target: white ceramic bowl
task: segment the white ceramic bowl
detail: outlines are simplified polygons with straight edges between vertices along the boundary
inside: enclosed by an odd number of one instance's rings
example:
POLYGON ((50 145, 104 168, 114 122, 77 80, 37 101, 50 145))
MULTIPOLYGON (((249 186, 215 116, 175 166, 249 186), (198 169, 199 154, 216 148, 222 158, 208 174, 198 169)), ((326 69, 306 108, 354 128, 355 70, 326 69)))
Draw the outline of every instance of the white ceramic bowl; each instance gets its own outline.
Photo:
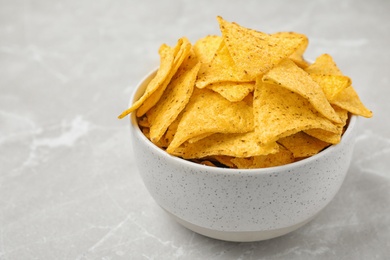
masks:
MULTIPOLYGON (((331 146, 315 156, 287 165, 261 169, 228 169, 205 166, 184 160, 170 155, 160 149, 147 139, 139 129, 134 113, 131 116, 131 139, 136 163, 145 185, 153 198, 164 210, 178 222, 189 229, 209 237, 230 241, 255 241, 268 239, 283 235, 295 230, 312 220, 334 197, 342 184, 349 167, 355 141, 355 128, 357 117, 352 115, 348 127, 339 144, 331 146)), ((150 73, 138 86, 131 99, 131 103, 140 97, 154 73, 150 73)))

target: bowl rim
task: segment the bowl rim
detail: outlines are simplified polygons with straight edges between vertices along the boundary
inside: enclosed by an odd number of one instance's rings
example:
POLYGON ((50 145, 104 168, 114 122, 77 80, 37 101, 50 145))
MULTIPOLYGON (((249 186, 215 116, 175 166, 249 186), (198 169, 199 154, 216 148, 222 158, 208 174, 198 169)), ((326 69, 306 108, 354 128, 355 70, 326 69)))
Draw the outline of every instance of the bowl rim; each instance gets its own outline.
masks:
MULTIPOLYGON (((163 158, 170 160, 174 163, 181 164, 202 171, 211 171, 215 173, 226 174, 237 174, 241 175, 246 174, 266 174, 278 172, 287 171, 315 161, 321 157, 325 156, 342 146, 347 140, 351 138, 353 130, 355 129, 358 119, 356 115, 349 113, 349 119, 347 123, 348 124, 343 134, 339 143, 331 145, 320 152, 314 155, 295 162, 283 165, 263 168, 243 169, 232 168, 212 167, 194 162, 172 155, 157 146, 148 139, 143 133, 138 125, 135 113, 134 112, 130 114, 130 127, 136 135, 144 141, 146 145, 163 158)), ((135 87, 130 97, 129 107, 131 106, 142 92, 142 87, 146 88, 145 81, 152 77, 155 72, 156 74, 156 69, 154 69, 143 78, 135 87)))

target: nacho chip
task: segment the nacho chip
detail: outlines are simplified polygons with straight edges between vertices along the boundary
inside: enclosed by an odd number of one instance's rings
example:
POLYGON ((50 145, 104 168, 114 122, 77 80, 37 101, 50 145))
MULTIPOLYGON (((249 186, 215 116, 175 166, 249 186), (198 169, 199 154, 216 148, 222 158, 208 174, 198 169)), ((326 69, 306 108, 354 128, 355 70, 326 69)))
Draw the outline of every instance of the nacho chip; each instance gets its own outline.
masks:
POLYGON ((145 116, 138 119, 138 125, 143 128, 150 128, 150 123, 147 117, 145 116))
POLYGON ((200 161, 199 164, 206 165, 204 166, 216 167, 216 165, 210 161, 206 160, 202 160, 204 161, 200 161))
POLYGON ((262 80, 267 83, 273 83, 281 86, 300 95, 308 100, 317 111, 327 118, 337 123, 341 123, 340 119, 328 101, 322 89, 305 71, 298 67, 295 63, 288 59, 285 59, 274 68, 266 73, 263 77, 262 80))
POLYGON ((306 68, 305 69, 306 72, 310 74, 331 75, 343 75, 331 56, 328 54, 322 54, 316 58, 315 62, 306 68))
POLYGON ((196 42, 193 47, 195 53, 200 63, 206 63, 210 62, 213 58, 222 41, 222 37, 214 35, 209 35, 207 36, 196 41, 196 42))
POLYGON ((236 67, 235 63, 230 54, 224 42, 221 41, 220 45, 215 54, 212 60, 208 63, 203 63, 201 66, 196 83, 196 87, 203 88, 210 84, 218 82, 227 82, 231 81, 236 82, 249 82, 254 80, 247 77, 244 72, 236 67))
POLYGON ((301 48, 301 45, 304 44, 304 38, 297 34, 296 37, 285 37, 273 36, 268 34, 243 27, 235 23, 231 23, 224 20, 221 16, 217 17, 219 23, 223 38, 229 52, 237 67, 241 69, 250 79, 254 80, 259 75, 264 73, 276 65, 283 59, 288 57, 296 51, 301 48))
POLYGON ((257 79, 255 88, 253 105, 255 120, 255 130, 257 132, 261 142, 266 143, 278 140, 278 139, 307 129, 318 128, 333 132, 337 132, 337 127, 330 121, 319 113, 311 104, 307 99, 298 94, 278 85, 265 83, 259 78, 257 79))
POLYGON ((155 77, 151 80, 146 89, 143 95, 129 108, 120 114, 117 118, 123 118, 137 109, 142 105, 144 101, 152 95, 155 91, 161 87, 166 83, 167 85, 167 80, 169 77, 174 62, 175 50, 176 49, 172 48, 165 44, 162 44, 159 50, 160 60, 160 65, 158 69, 155 77))
POLYGON ((194 137, 187 140, 187 142, 192 143, 194 143, 200 140, 213 134, 215 133, 206 133, 204 134, 198 135, 194 137))
POLYGON ((170 146, 169 145, 172 141, 177 131, 178 125, 181 119, 183 112, 181 112, 178 116, 169 126, 166 132, 163 137, 164 141, 167 145, 166 147, 170 146))
POLYGON ((307 134, 325 142, 332 144, 336 144, 340 142, 341 141, 341 137, 344 132, 344 128, 348 120, 348 111, 338 107, 337 106, 333 106, 336 112, 339 116, 343 123, 337 124, 334 125, 337 127, 337 132, 331 132, 321 129, 310 129, 303 131, 307 134))
POLYGON ((351 80, 349 77, 341 75, 332 75, 316 74, 312 73, 314 74, 310 74, 310 76, 322 89, 325 95, 329 102, 330 102, 342 91, 346 88, 351 85, 351 80))
POLYGON ((297 33, 295 32, 278 32, 271 35, 274 36, 282 38, 297 38, 297 37, 302 39, 302 43, 298 46, 298 48, 288 57, 301 68, 305 68, 309 66, 309 64, 304 58, 304 53, 306 50, 309 43, 309 41, 306 35, 297 33))
POLYGON ((235 166, 231 161, 231 160, 233 157, 222 155, 218 155, 220 156, 213 156, 214 159, 219 163, 229 168, 235 168, 235 166))
POLYGON ((354 88, 351 86, 349 86, 342 91, 337 95, 334 98, 330 103, 338 106, 352 113, 353 114, 362 116, 368 118, 372 117, 373 113, 363 104, 354 88))
MULTIPOLYGON (((177 117, 187 104, 192 94, 196 78, 200 65, 198 62, 194 67, 190 58, 182 64, 177 73, 167 87, 159 101, 156 105, 147 112, 148 118, 151 125, 150 130, 150 137, 152 142, 157 142, 164 134, 169 126, 177 117)), ((191 56, 193 60, 197 57, 191 56)))
POLYGON ((216 83, 212 83, 206 87, 218 93, 222 96, 228 100, 232 102, 242 101, 249 93, 253 91, 255 83, 253 82, 220 82, 216 83))
POLYGON ((257 136, 255 132, 251 131, 251 132, 240 134, 213 134, 194 143, 186 143, 174 150, 172 154, 186 159, 197 158, 203 158, 207 156, 221 155, 237 157, 246 157, 256 155, 264 155, 278 152, 279 147, 275 141, 267 144, 262 144, 257 141, 257 136))
POLYGON ((247 158, 232 158, 231 161, 238 168, 242 169, 265 168, 279 166, 294 162, 295 160, 293 156, 292 152, 281 146, 280 146, 279 150, 277 153, 265 155, 255 156, 247 158))
POLYGON ((185 59, 189 56, 191 49, 191 43, 184 37, 179 39, 177 44, 175 48, 174 47, 175 53, 174 60, 169 72, 163 83, 142 102, 141 106, 137 109, 136 114, 139 117, 143 115, 152 107, 158 102, 167 86, 178 69, 185 59))
MULTIPOLYGON (((330 103, 338 106, 347 110, 353 114, 362 116, 368 118, 372 117, 372 112, 368 108, 364 106, 355 90, 352 85, 349 85, 340 91, 334 94, 330 100, 330 103)), ((343 76, 341 71, 336 64, 333 59, 329 54, 323 54, 318 57, 313 64, 304 70, 313 76, 313 74, 343 76)))
POLYGON ((171 143, 167 149, 167 153, 171 153, 184 142, 191 138, 208 133, 245 133, 254 129, 253 120, 253 108, 243 101, 232 103, 227 100, 220 95, 208 89, 199 89, 195 88, 192 96, 184 111, 181 119, 179 123, 177 131, 171 143))
POLYGON ((306 157, 314 155, 318 153, 330 145, 330 144, 315 138, 303 132, 298 132, 298 133, 279 139, 278 143, 282 145, 290 151, 292 152, 294 157, 306 157))

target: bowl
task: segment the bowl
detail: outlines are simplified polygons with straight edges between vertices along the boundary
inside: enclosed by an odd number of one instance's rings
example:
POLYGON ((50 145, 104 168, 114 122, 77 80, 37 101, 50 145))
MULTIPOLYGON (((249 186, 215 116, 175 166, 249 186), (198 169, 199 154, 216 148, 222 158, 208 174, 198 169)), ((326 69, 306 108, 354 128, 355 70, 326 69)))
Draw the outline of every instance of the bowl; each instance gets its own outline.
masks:
MULTIPOLYGON (((185 227, 197 233, 213 238, 228 241, 246 242, 264 240, 284 235, 301 227, 317 216, 329 203, 340 189, 348 170, 352 156, 355 139, 356 116, 351 116, 348 126, 339 144, 331 146, 316 155, 303 160, 286 165, 259 169, 233 169, 212 167, 194 163, 168 154, 148 140, 141 131, 133 112, 130 118, 131 143, 134 151, 134 160, 144 183, 150 194, 159 206, 165 210, 172 218, 185 227)), ((154 71, 144 78, 135 90, 131 98, 131 103, 138 99, 155 73, 154 71)))

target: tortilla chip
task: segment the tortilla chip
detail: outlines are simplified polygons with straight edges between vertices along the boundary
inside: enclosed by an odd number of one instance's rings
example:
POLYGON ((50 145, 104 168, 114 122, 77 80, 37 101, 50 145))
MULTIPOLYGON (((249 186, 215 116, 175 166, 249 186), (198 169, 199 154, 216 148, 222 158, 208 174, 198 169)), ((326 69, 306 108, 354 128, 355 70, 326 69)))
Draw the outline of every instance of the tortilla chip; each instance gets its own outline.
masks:
POLYGON ((177 73, 167 87, 157 104, 147 112, 148 118, 151 125, 150 130, 150 137, 152 142, 157 142, 164 134, 169 126, 177 117, 187 104, 192 94, 196 78, 200 65, 199 63, 191 67, 192 64, 186 65, 192 61, 186 61, 179 69, 177 73))
POLYGON ((269 71, 263 76, 262 80, 267 83, 272 83, 283 87, 300 95, 308 100, 317 111, 327 118, 337 123, 341 123, 340 119, 328 101, 322 89, 305 71, 300 68, 292 61, 288 59, 285 59, 275 67, 269 71))
POLYGON ((304 42, 304 38, 297 34, 296 37, 285 37, 273 36, 268 34, 243 27, 235 23, 231 23, 224 20, 222 17, 218 16, 218 20, 224 41, 237 67, 241 69, 250 79, 254 80, 259 75, 264 73, 276 65, 283 59, 288 57, 296 51, 304 42))
POLYGON ((212 83, 206 87, 218 93, 222 96, 228 100, 232 102, 235 102, 243 100, 249 93, 253 91, 255 83, 253 82, 220 82, 216 83, 212 83))
POLYGON ((296 160, 293 156, 292 152, 281 146, 280 146, 279 150, 277 153, 265 155, 255 156, 247 158, 232 158, 231 161, 237 168, 242 169, 264 168, 271 167, 279 166, 294 162, 296 160))
POLYGON ((208 133, 245 133, 254 129, 253 116, 253 108, 243 101, 232 103, 227 100, 220 95, 208 89, 199 89, 195 88, 192 96, 184 111, 178 126, 177 132, 167 150, 168 153, 171 153, 184 142, 191 138, 208 133))
POLYGON ((321 129, 310 129, 303 131, 307 134, 325 142, 332 144, 336 144, 340 142, 341 141, 341 137, 344 132, 344 128, 348 120, 348 111, 338 107, 337 106, 333 106, 336 112, 339 116, 343 123, 337 124, 334 125, 337 127, 337 132, 331 132, 321 129))
POLYGON ((123 118, 137 109, 142 105, 144 101, 150 97, 156 90, 162 87, 165 83, 168 84, 167 81, 171 72, 174 61, 176 49, 172 48, 165 44, 162 44, 159 50, 160 60, 160 65, 154 78, 150 82, 147 87, 143 95, 129 108, 120 114, 118 118, 123 118))
POLYGON ((257 79, 255 88, 253 105, 255 120, 255 130, 257 132, 261 142, 266 143, 276 141, 280 138, 305 130, 314 128, 318 128, 333 132, 337 132, 337 127, 329 120, 320 114, 311 104, 307 99, 298 94, 278 85, 265 83, 259 78, 257 79))
MULTIPOLYGON (((372 117, 372 112, 368 108, 364 106, 355 90, 352 85, 348 85, 347 87, 343 88, 339 91, 334 91, 334 94, 330 100, 330 104, 336 105, 346 110, 347 110, 353 114, 362 116, 368 118, 372 117)), ((330 75, 343 76, 343 74, 334 61, 332 57, 328 54, 324 54, 317 57, 316 61, 304 70, 309 73, 313 77, 316 77, 312 74, 326 75, 330 75)))
POLYGON ((263 155, 275 153, 280 149, 276 142, 272 142, 267 144, 262 144, 258 142, 256 133, 252 131, 247 133, 239 134, 214 134, 204 138, 194 143, 186 143, 174 150, 172 154, 186 159, 197 158, 203 158, 207 156, 221 155, 237 157, 246 157, 256 155, 263 155))
POLYGON ((143 115, 152 107, 158 102, 167 86, 178 69, 185 59, 189 56, 191 49, 191 43, 184 37, 179 39, 177 44, 174 49, 175 53, 174 60, 168 75, 165 80, 155 91, 151 93, 149 97, 143 101, 140 107, 138 108, 136 113, 137 117, 141 117, 143 115))
POLYGON ((306 157, 314 155, 318 153, 331 144, 324 142, 309 135, 303 132, 298 132, 298 133, 279 139, 278 143, 282 145, 290 151, 292 152, 294 157, 306 157))
POLYGON ((316 58, 315 62, 306 68, 305 69, 306 72, 310 74, 331 75, 343 75, 333 59, 329 54, 322 54, 316 58))
POLYGON ((367 118, 371 118, 373 114, 367 107, 363 104, 354 88, 351 86, 349 86, 342 91, 337 95, 334 98, 330 103, 338 106, 352 113, 353 114, 362 116, 367 118))
POLYGON ((309 41, 306 35, 297 33, 295 32, 278 32, 271 35, 274 36, 284 38, 297 38, 297 37, 302 39, 302 42, 298 47, 289 57, 293 62, 297 64, 298 67, 304 68, 308 67, 310 65, 304 58, 304 53, 306 50, 309 43, 309 41))
POLYGON ((200 63, 206 63, 210 62, 213 58, 222 41, 222 37, 214 35, 209 35, 207 36, 202 38, 196 41, 196 42, 193 47, 195 53, 200 63))
POLYGON ((218 155, 220 156, 213 156, 214 159, 219 163, 229 168, 235 168, 235 166, 231 161, 231 160, 233 157, 222 155, 218 155))
POLYGON ((314 74, 310 74, 310 76, 322 89, 325 95, 329 102, 330 102, 342 91, 346 88, 351 85, 351 80, 349 77, 341 75, 332 75, 316 74, 312 73, 314 74))
POLYGON ((236 67, 235 63, 230 54, 224 42, 221 41, 220 45, 215 54, 212 60, 208 63, 203 63, 201 66, 196 83, 196 87, 203 88, 210 84, 218 82, 249 82, 254 80, 247 77, 244 72, 236 67))

